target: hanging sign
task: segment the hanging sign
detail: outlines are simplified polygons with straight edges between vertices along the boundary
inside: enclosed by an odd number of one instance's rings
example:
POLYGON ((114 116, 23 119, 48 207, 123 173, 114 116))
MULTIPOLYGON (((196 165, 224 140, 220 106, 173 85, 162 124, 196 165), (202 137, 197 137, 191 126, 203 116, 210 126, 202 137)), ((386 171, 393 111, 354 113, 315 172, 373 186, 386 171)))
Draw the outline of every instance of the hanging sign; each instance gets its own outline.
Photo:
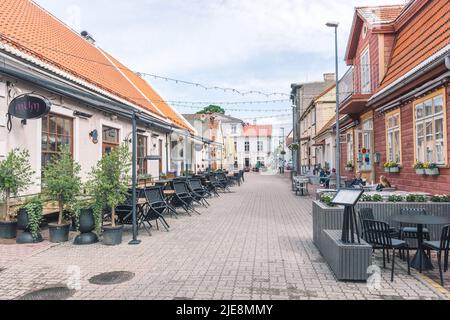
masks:
POLYGON ((41 118, 49 113, 51 106, 51 102, 46 98, 35 95, 25 94, 15 98, 10 102, 8 111, 9 115, 21 119, 37 119, 41 118))

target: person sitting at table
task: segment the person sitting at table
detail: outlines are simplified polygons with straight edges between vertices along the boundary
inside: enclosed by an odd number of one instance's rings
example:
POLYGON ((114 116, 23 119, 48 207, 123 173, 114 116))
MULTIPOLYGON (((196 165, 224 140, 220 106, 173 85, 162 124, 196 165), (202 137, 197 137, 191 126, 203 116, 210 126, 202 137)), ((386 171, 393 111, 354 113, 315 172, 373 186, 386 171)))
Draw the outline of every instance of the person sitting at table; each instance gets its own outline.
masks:
POLYGON ((384 191, 382 190, 386 188, 390 188, 392 187, 390 183, 386 177, 385 176, 381 176, 380 178, 380 182, 377 186, 376 190, 379 191, 384 191))
POLYGON ((350 185, 350 188, 361 188, 366 185, 365 181, 361 178, 361 172, 357 171, 359 172, 356 172, 355 179, 353 179, 350 185))

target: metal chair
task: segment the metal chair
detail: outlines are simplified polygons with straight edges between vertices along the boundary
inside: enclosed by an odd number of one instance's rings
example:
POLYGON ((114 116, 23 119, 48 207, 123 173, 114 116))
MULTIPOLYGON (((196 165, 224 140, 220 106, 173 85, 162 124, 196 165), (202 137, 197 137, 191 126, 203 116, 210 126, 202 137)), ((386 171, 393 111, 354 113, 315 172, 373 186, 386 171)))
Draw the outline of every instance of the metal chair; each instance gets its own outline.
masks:
POLYGON ((395 259, 395 251, 398 250, 403 250, 403 249, 407 251, 407 256, 408 274, 411 274, 410 270, 409 247, 406 241, 396 239, 392 238, 389 225, 385 222, 373 220, 363 220, 363 223, 367 242, 372 245, 374 249, 383 249, 383 267, 386 268, 385 252, 387 249, 387 253, 389 257, 389 250, 392 250, 392 260, 391 279, 392 283, 394 279, 395 259))
MULTIPOLYGON (((402 223, 400 226, 400 238, 401 240, 412 239, 417 239, 418 237, 418 231, 417 226, 406 226, 402 223)), ((410 215, 419 214, 426 215, 427 213, 425 209, 423 208, 410 208, 406 207, 408 208, 401 208, 400 213, 402 215, 410 215)), ((424 225, 423 234, 425 240, 430 241, 430 233, 427 227, 425 226, 424 225)))
POLYGON ((201 181, 201 180, 197 178, 192 178, 194 179, 188 179, 188 186, 191 192, 192 197, 197 201, 206 207, 210 206, 209 205, 208 201, 205 199, 210 196, 211 196, 207 189, 202 186, 201 181))
POLYGON ((450 242, 450 225, 446 225, 442 230, 441 237, 440 241, 424 241, 423 246, 425 249, 432 250, 437 252, 441 285, 444 286, 444 282, 443 273, 448 271, 449 258, 450 242), (442 253, 444 253, 444 267, 442 267, 442 253))
POLYGON ((162 215, 166 210, 172 211, 167 204, 164 198, 161 187, 153 187, 144 189, 145 200, 146 198, 146 203, 143 207, 143 212, 142 217, 140 221, 140 225, 145 225, 146 222, 151 228, 152 226, 150 222, 155 221, 157 226, 157 230, 159 230, 158 220, 165 228, 168 232, 170 227, 167 222, 162 215))
POLYGON ((190 215, 190 211, 192 211, 200 215, 200 213, 193 208, 193 203, 195 200, 191 195, 189 192, 187 185, 185 181, 173 181, 172 183, 173 189, 175 193, 171 200, 171 204, 176 208, 182 208, 185 210, 188 215, 190 215))

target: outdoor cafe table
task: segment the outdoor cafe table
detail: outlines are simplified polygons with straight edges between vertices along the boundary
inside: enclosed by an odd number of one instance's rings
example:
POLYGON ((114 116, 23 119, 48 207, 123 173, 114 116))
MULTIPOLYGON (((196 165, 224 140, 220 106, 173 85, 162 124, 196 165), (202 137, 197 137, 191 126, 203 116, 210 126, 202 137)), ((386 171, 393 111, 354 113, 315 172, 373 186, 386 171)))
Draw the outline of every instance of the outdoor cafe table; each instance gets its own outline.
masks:
POLYGON ((433 270, 434 268, 432 263, 430 259, 425 252, 423 248, 423 231, 424 225, 443 225, 450 224, 450 218, 419 214, 412 215, 400 215, 392 216, 390 220, 401 223, 417 225, 418 249, 415 256, 411 262, 411 267, 418 270, 422 271, 433 270))

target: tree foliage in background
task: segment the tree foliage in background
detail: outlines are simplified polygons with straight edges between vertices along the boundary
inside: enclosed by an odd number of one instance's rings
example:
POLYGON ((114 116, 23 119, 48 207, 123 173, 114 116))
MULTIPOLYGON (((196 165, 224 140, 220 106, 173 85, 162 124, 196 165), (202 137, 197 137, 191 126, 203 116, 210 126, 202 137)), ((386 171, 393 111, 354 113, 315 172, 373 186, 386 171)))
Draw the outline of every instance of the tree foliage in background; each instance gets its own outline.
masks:
POLYGON ((111 208, 111 214, 112 226, 116 227, 116 217, 115 213, 116 207, 124 202, 127 196, 129 186, 131 182, 130 172, 131 162, 131 157, 127 144, 122 144, 121 146, 113 150, 110 154, 103 157, 92 170, 87 186, 88 191, 95 199, 95 205, 94 210, 98 216, 98 210, 102 210, 107 207, 111 208))
POLYGON ((0 162, 0 192, 4 194, 6 205, 5 220, 9 222, 11 217, 9 212, 10 204, 10 198, 12 195, 16 195, 20 192, 25 190, 27 186, 34 184, 31 181, 35 172, 33 171, 29 160, 30 156, 28 150, 21 150, 17 148, 9 152, 5 160, 0 162))
POLYGON ((203 114, 216 113, 225 114, 225 110, 221 107, 216 105, 209 105, 202 110, 196 113, 199 114, 203 114))
POLYGON ((81 183, 80 173, 81 169, 80 165, 73 160, 70 153, 69 148, 66 146, 62 148, 61 155, 52 159, 52 161, 43 169, 43 193, 51 199, 58 202, 59 208, 59 214, 58 223, 59 225, 63 224, 63 217, 64 207, 72 202, 76 201, 76 196, 80 194, 82 184, 81 183))

